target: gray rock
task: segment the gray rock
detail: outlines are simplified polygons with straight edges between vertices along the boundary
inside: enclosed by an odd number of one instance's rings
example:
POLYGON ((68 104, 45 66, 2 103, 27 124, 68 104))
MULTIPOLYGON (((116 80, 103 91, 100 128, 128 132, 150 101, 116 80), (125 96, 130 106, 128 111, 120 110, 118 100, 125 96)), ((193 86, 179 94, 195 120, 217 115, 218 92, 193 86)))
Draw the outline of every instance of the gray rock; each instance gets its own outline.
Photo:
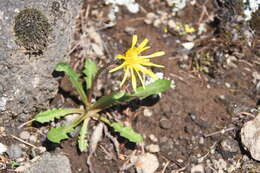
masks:
POLYGON ((224 158, 226 159, 230 157, 233 157, 233 155, 238 153, 240 152, 240 148, 238 142, 235 140, 231 138, 227 138, 223 140, 220 143, 220 152, 223 157, 224 158))
POLYGON ((22 131, 19 136, 20 138, 24 140, 28 140, 30 137, 30 133, 27 131, 22 131))
POLYGON ((58 154, 51 154, 47 152, 43 154, 40 159, 32 164, 30 168, 23 172, 26 173, 70 173, 72 172, 71 169, 69 160, 65 155, 57 153, 58 154))
POLYGON ((17 144, 13 144, 9 146, 7 150, 7 153, 10 159, 14 160, 20 158, 22 155, 22 151, 21 147, 17 144))
POLYGON ((81 3, 81 1, 75 0, 66 1, 62 0, 48 0, 48 2, 35 0, 28 0, 24 1, 18 0, 5 0, 0 2, 0 82, 0 119, 7 119, 12 116, 19 116, 20 119, 24 120, 28 120, 33 113, 37 110, 45 108, 48 106, 49 100, 55 96, 58 89, 58 82, 53 78, 52 73, 56 64, 62 61, 68 61, 64 56, 69 50, 73 36, 73 28, 75 25, 75 18, 79 11, 81 3), (25 8, 34 8, 40 11, 48 20, 51 26, 52 30, 48 38, 49 42, 45 50, 43 50, 42 55, 34 56, 29 57, 26 53, 25 47, 18 46, 14 31, 15 16, 25 8))
POLYGON ((240 133, 241 137, 241 140, 243 145, 245 149, 249 151, 252 157, 257 160, 260 161, 260 114, 258 114, 256 118, 252 120, 245 123, 242 128, 240 133))
POLYGON ((160 123, 160 127, 164 129, 169 129, 173 126, 172 125, 171 121, 165 118, 162 118, 159 123, 160 123))

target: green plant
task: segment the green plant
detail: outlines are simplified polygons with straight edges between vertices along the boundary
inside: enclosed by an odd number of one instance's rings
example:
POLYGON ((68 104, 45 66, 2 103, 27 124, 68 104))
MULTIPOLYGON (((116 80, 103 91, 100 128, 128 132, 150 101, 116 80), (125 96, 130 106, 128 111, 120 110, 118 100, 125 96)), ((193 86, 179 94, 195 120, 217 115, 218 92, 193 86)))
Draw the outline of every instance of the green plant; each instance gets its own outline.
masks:
POLYGON ((170 87, 170 80, 156 80, 152 83, 148 85, 136 88, 133 93, 129 93, 122 90, 116 91, 110 94, 104 96, 99 99, 93 103, 91 101, 91 92, 94 86, 96 75, 99 74, 98 69, 95 63, 90 60, 86 60, 84 66, 83 72, 84 76, 82 80, 86 82, 86 87, 85 89, 79 74, 73 71, 73 69, 66 63, 61 63, 56 66, 56 71, 63 72, 68 76, 70 81, 77 92, 81 100, 84 105, 84 108, 62 109, 53 109, 41 112, 35 116, 33 120, 42 123, 50 122, 63 117, 70 114, 79 114, 79 116, 73 121, 70 124, 61 126, 56 128, 52 128, 48 133, 47 138, 51 141, 55 143, 59 143, 60 141, 69 137, 67 134, 74 131, 77 126, 81 124, 81 127, 78 140, 78 144, 80 151, 86 151, 88 145, 86 137, 87 135, 88 124, 91 119, 99 120, 111 127, 123 137, 127 138, 130 141, 136 143, 140 142, 144 139, 139 133, 135 132, 132 128, 126 127, 120 122, 113 122, 100 114, 100 112, 112 106, 126 102, 130 101, 137 98, 143 99, 151 95, 160 93, 164 91, 170 87))

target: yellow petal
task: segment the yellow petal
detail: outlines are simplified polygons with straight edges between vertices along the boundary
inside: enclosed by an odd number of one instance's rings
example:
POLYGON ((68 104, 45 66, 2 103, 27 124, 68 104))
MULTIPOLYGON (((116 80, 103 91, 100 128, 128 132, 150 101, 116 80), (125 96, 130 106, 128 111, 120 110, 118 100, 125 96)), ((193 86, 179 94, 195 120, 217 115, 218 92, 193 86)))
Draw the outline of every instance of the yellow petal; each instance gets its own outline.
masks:
POLYGON ((134 91, 136 91, 136 78, 134 73, 133 68, 130 68, 132 81, 132 86, 134 91))
POLYGON ((148 46, 146 47, 145 47, 138 51, 140 52, 137 53, 140 53, 150 48, 152 48, 148 46))
POLYGON ((120 54, 119 53, 116 57, 116 58, 121 59, 125 59, 125 56, 124 56, 120 54))
POLYGON ((165 67, 163 65, 155 64, 151 62, 145 62, 140 65, 151 66, 162 68, 165 67))
POLYGON ((139 69, 138 70, 145 74, 150 76, 151 77, 155 80, 159 79, 158 78, 158 76, 157 76, 151 71, 144 67, 140 65, 137 67, 135 67, 139 69))
POLYGON ((122 86, 126 80, 129 72, 129 67, 127 67, 125 71, 123 79, 121 83, 120 82, 120 87, 122 87, 122 86))
POLYGON ((144 39, 138 47, 138 50, 141 50, 145 47, 149 40, 147 39, 145 39, 145 41, 144 39))
POLYGON ((110 72, 114 72, 124 67, 125 66, 125 62, 120 65, 108 71, 110 72))
POLYGON ((136 73, 137 73, 138 77, 140 80, 143 87, 145 87, 144 82, 139 72, 135 67, 134 69, 136 73))
POLYGON ((133 35, 132 40, 132 44, 131 48, 135 47, 135 46, 137 42, 137 35, 133 35))
POLYGON ((150 55, 142 56, 139 57, 146 58, 151 58, 165 55, 165 52, 163 51, 158 51, 160 52, 156 52, 150 55))

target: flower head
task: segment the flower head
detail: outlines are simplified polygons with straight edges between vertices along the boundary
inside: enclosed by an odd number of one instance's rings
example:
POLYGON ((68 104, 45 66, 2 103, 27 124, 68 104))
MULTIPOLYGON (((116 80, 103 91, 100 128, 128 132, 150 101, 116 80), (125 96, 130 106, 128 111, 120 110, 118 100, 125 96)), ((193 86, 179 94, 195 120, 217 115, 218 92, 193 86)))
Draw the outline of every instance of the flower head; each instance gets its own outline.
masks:
POLYGON ((122 55, 120 54, 115 57, 124 61, 123 62, 122 64, 110 70, 109 72, 114 72, 123 68, 124 72, 124 76, 120 85, 120 87, 124 84, 126 80, 129 75, 130 74, 132 81, 132 86, 134 91, 136 91, 137 85, 136 75, 137 75, 142 85, 145 86, 144 83, 143 79, 140 73, 141 72, 144 74, 149 76, 155 80, 159 79, 158 78, 153 72, 145 67, 146 66, 160 67, 164 67, 164 66, 156 64, 150 62, 150 59, 155 57, 162 56, 166 53, 162 51, 159 51, 152 54, 143 56, 139 55, 141 53, 146 50, 150 48, 149 46, 146 46, 148 42, 148 39, 143 40, 138 46, 136 46, 137 42, 137 35, 133 35, 131 48, 129 48, 125 54, 126 55, 122 55))

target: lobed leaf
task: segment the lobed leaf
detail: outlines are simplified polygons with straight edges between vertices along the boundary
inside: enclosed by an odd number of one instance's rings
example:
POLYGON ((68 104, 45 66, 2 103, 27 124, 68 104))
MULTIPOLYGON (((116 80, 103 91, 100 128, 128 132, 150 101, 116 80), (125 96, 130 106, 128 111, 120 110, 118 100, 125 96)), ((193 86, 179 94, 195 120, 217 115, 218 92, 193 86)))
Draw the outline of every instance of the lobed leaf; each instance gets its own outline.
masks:
POLYGON ((85 119, 82 125, 79 136, 78 143, 79 148, 81 152, 86 151, 88 146, 88 145, 86 137, 88 124, 89 118, 87 119, 85 119))
POLYGON ((75 131, 73 130, 75 129, 70 126, 60 126, 62 127, 53 128, 49 131, 47 137, 51 142, 56 143, 60 143, 61 140, 69 138, 70 137, 66 134, 71 132, 75 131))
POLYGON ((65 115, 75 113, 81 113, 84 111, 80 109, 52 109, 50 110, 46 110, 48 111, 41 112, 36 115, 35 114, 34 120, 38 122, 43 123, 47 122, 54 121, 55 118, 58 119, 65 116, 65 115))
POLYGON ((85 63, 83 73, 87 76, 83 79, 85 79, 87 85, 87 89, 90 89, 92 87, 93 81, 98 70, 96 65, 94 61, 93 63, 93 61, 89 59, 85 61, 85 63))
POLYGON ((143 141, 143 137, 138 133, 133 130, 133 129, 128 127, 124 127, 122 123, 110 123, 109 125, 117 132, 119 132, 120 136, 122 136, 126 138, 130 141, 135 143, 143 141))
POLYGON ((67 76, 68 74, 69 79, 74 87, 75 87, 76 90, 80 96, 81 100, 86 104, 87 104, 87 97, 85 91, 84 92, 83 87, 79 79, 80 77, 80 75, 75 72, 74 71, 69 65, 70 64, 64 63, 59 63, 55 68, 56 71, 61 71, 66 73, 67 76))

